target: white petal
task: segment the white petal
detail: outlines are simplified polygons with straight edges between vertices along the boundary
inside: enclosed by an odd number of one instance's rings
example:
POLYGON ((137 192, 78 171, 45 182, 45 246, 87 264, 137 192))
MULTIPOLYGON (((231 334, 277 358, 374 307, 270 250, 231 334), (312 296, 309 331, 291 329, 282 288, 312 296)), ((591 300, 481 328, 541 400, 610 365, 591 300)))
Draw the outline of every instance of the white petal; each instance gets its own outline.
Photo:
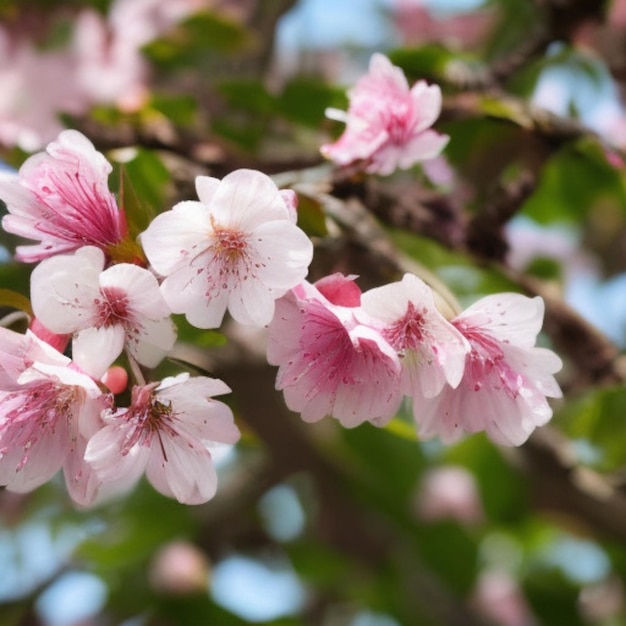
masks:
POLYGON ((122 448, 127 429, 114 422, 110 425, 107 425, 89 439, 85 453, 85 460, 94 470, 100 480, 104 483, 112 485, 119 491, 125 491, 133 487, 145 470, 150 454, 149 446, 134 445, 126 454, 122 454, 122 448))
POLYGON ((245 282, 237 289, 230 292, 228 299, 228 309, 233 318, 242 324, 261 328, 270 322, 274 313, 274 306, 275 298, 271 289, 258 281, 252 280, 245 282))
POLYGON ((427 130, 420 133, 399 149, 397 157, 398 165, 401 169, 408 169, 418 162, 435 158, 440 154, 448 143, 451 138, 447 135, 441 134, 431 130, 427 130))
POLYGON ((290 213, 274 182, 267 175, 255 170, 242 169, 232 172, 222 179, 221 183, 213 197, 211 205, 211 212, 219 224, 234 227, 244 232, 250 232, 264 222, 275 220, 290 220, 290 213))
POLYGON ((72 351, 73 359, 80 368, 96 379, 100 379, 123 350, 126 336, 124 328, 120 325, 97 329, 93 327, 79 332, 75 335, 72 344, 72 351))
POLYGON ((212 498, 216 491, 217 485, 217 478, 210 454, 205 448, 198 444, 193 444, 185 438, 177 437, 161 436, 160 445, 153 443, 152 453, 147 465, 146 474, 149 481, 158 491, 167 496, 174 497, 180 502, 186 504, 201 504, 212 498))
POLYGON ((210 223, 210 211, 202 202, 186 201, 176 205, 169 211, 157 215, 150 224, 147 230, 140 235, 140 240, 146 256, 157 273, 163 276, 167 276, 201 252, 211 243, 206 240, 212 230, 210 223))
POLYGON ((98 278, 104 264, 104 254, 98 249, 92 246, 83 248, 71 255, 59 255, 44 260, 35 267, 31 275, 31 301, 35 315, 47 328, 56 333, 69 333, 91 326, 97 313, 95 301, 99 294, 98 285, 98 278))
POLYGON ((210 299, 201 296, 189 305, 184 312, 188 322, 197 328, 204 329, 218 328, 221 324, 227 308, 230 294, 227 290, 222 289, 210 299))
POLYGON ((200 201, 207 206, 210 205, 213 200, 215 193, 219 186, 221 181, 218 178, 206 176, 196 176, 195 183, 196 192, 200 201))
POLYGON ((108 268, 99 275, 99 283, 101 288, 119 288, 125 292, 129 301, 129 308, 140 316, 155 320, 169 316, 170 310, 161 293, 157 279, 150 271, 133 264, 121 263, 108 268))
POLYGON ((500 293, 487 296, 476 302, 461 313, 455 320, 476 327, 498 339, 499 341, 526 348, 534 346, 538 334, 543 323, 544 311, 544 300, 539 296, 532 298, 516 293, 500 293))
POLYGON ((170 318, 165 318, 158 320, 143 320, 140 329, 138 333, 130 333, 127 337, 127 345, 130 352, 139 363, 147 367, 156 367, 166 354, 172 350, 176 340, 176 328, 170 318))
POLYGON ((254 231, 254 238, 255 258, 261 262, 261 266, 258 270, 258 278, 269 287, 286 291, 303 280, 308 272, 308 268, 313 256, 313 246, 311 240, 302 230, 290 222, 283 220, 265 223, 254 231))
POLYGON ((442 96, 440 87, 436 85, 428 85, 423 81, 418 81, 411 89, 411 96, 413 103, 414 109, 418 118, 418 122, 413 130, 415 133, 420 132, 431 126, 440 115, 442 102, 442 96))

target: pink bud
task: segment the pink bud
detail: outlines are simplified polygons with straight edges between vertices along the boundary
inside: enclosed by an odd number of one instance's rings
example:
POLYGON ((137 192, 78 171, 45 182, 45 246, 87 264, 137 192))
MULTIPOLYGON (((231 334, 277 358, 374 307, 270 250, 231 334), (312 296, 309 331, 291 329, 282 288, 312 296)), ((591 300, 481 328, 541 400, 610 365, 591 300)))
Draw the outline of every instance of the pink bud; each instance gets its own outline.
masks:
POLYGON ((125 369, 120 366, 112 366, 107 371, 102 378, 101 381, 113 394, 118 394, 122 392, 126 389, 128 382, 128 375, 125 369))
POLYGON ((150 574, 151 583, 156 590, 175 595, 186 595, 198 592, 205 592, 208 584, 210 569, 210 565, 205 555, 196 547, 188 542, 176 541, 163 546, 156 555, 151 567, 150 574))

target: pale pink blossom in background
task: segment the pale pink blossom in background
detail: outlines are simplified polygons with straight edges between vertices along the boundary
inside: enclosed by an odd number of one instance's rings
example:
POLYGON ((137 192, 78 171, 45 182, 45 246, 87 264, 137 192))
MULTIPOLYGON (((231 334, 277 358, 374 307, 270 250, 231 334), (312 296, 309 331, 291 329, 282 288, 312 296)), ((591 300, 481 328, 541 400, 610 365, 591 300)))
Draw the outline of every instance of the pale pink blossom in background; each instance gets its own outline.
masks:
POLYGON ((240 436, 229 407, 222 402, 215 400, 213 396, 231 392, 221 380, 182 374, 157 383, 134 387, 130 407, 103 412, 104 427, 90 438, 85 455, 86 461, 92 466, 103 483, 115 485, 118 490, 129 490, 145 472, 147 479, 160 493, 186 504, 200 504, 212 498, 217 488, 217 477, 210 452, 211 444, 235 444, 240 436))
POLYGON ((162 296, 155 276, 148 270, 132 264, 120 263, 105 269, 105 256, 101 250, 92 246, 87 246, 70 255, 59 255, 43 261, 35 267, 31 275, 31 298, 33 311, 41 323, 55 333, 73 333, 72 352, 74 361, 84 370, 96 378, 100 378, 125 348, 138 363, 154 368, 172 348, 176 338, 175 328, 170 316, 170 311, 162 296))
POLYGON ((164 278, 161 287, 164 297, 174 313, 184 313, 191 324, 200 328, 219 328, 227 309, 236 321, 250 326, 265 326, 273 317, 275 300, 306 277, 314 249, 310 239, 293 221, 293 193, 280 192, 271 179, 263 173, 252 170, 236 170, 220 180, 210 177, 198 177, 195 182, 199 200, 181 202, 168 211, 157 216, 141 236, 144 251, 154 270, 164 278))
POLYGON ((391 10, 393 22, 401 37, 403 45, 431 43, 443 43, 449 46, 465 49, 474 47, 483 42, 495 23, 496 13, 488 9, 482 9, 469 12, 439 15, 426 5, 423 0, 394 0, 391 10))
MULTIPOLYGON (((75 18, 71 49, 75 63, 71 80, 80 91, 87 103, 85 110, 95 104, 117 105, 121 110, 128 112, 139 110, 149 100, 149 66, 136 41, 123 38, 100 13, 88 9, 80 12, 75 18)), ((141 28, 141 23, 127 22, 127 28, 141 28)))
POLYGON ((134 44, 137 49, 165 34, 176 25, 196 13, 208 9, 214 4, 216 0, 169 0, 165 2, 161 0, 115 0, 111 6, 108 16, 108 21, 113 32, 118 37, 134 44))
POLYGON ((0 377, 0 483, 12 491, 23 492, 30 491, 51 479, 59 470, 63 469, 68 490, 72 498, 80 504, 91 504, 98 494, 99 482, 90 467, 83 462, 83 455, 87 438, 98 426, 100 412, 108 406, 109 396, 101 391, 93 380, 73 367, 71 361, 29 332, 22 336, 5 329, 0 329, 0 345, 1 361, 10 365, 5 366, 0 377), (6 384, 5 375, 14 379, 10 384, 6 384), (20 368, 16 360, 18 352, 22 362, 20 368))
POLYGON ((142 47, 166 33, 177 24, 195 13, 207 8, 212 3, 208 0, 114 0, 106 16, 89 9, 81 11, 74 21, 71 49, 76 64, 73 79, 85 100, 91 104, 113 104, 125 111, 135 111, 145 105, 149 98, 150 66, 142 51, 142 47))
POLYGON ((463 374, 466 355, 469 351, 469 344, 462 335, 437 309, 432 291, 428 285, 412 274, 405 274, 401 281, 388 284, 368 291, 363 294, 361 302, 364 311, 381 322, 383 326, 381 334, 400 356, 402 369, 401 384, 403 393, 412 398, 417 412, 421 399, 435 397, 446 384, 457 388, 463 374))
POLYGON ((626 28, 626 0, 611 0, 609 3, 609 8, 607 18, 610 25, 616 28, 626 28))
POLYGON ((400 363, 396 352, 376 328, 360 323, 356 315, 359 306, 343 306, 339 303, 359 303, 350 284, 335 275, 331 281, 326 280, 321 283, 323 291, 334 299, 331 303, 315 285, 304 282, 293 289, 277 302, 275 317, 269 327, 267 358, 270 364, 278 365, 276 388, 283 391, 287 406, 293 411, 299 412, 304 421, 315 422, 329 414, 346 427, 353 427, 367 420, 380 425, 389 421, 398 410, 402 397, 400 386, 400 363), (329 282, 339 282, 339 289, 332 288, 329 282))
POLYGON ((160 548, 152 560, 149 571, 151 585, 157 592, 176 595, 185 595, 205 592, 210 578, 210 564, 204 552, 197 546, 186 541, 178 540, 166 544, 160 548))
POLYGON ((441 91, 438 86, 419 81, 410 88, 401 68, 394 66, 383 54, 377 53, 371 57, 368 74, 361 78, 349 92, 349 107, 347 112, 329 108, 326 113, 328 117, 346 123, 346 130, 336 142, 322 146, 321 151, 324 156, 342 166, 360 163, 367 172, 388 175, 398 169, 408 169, 418 162, 437 157, 448 142, 449 136, 438 133, 430 128, 440 114, 442 101, 441 91))
POLYGON ((85 100, 75 84, 69 80, 73 71, 73 62, 70 55, 63 51, 45 52, 37 50, 33 42, 24 37, 11 34, 5 29, 0 28, 0 143, 9 146, 16 145, 28 152, 38 150, 54 139, 64 127, 58 114, 62 111, 68 113, 77 114, 84 110, 85 100))
POLYGON ((483 508, 475 478, 465 467, 448 465, 434 468, 430 470, 423 476, 420 486, 417 499, 417 512, 422 519, 432 522, 441 520, 452 519, 462 523, 471 523, 480 522, 484 517, 483 508))
POLYGON ((553 415, 546 397, 559 398, 562 393, 553 375, 561 369, 562 361, 552 350, 534 346, 543 322, 544 302, 540 297, 531 298, 515 293, 489 295, 475 303, 451 321, 470 343, 471 351, 466 358, 464 376, 456 390, 446 386, 437 397, 425 400, 413 408, 419 434, 423 439, 438 435, 446 444, 458 440, 463 434, 485 431, 492 441, 506 445, 522 445, 536 427, 546 424, 553 415))
POLYGON ((472 603, 479 612, 490 620, 495 626, 538 626, 539 623, 533 614, 530 606, 518 582, 506 571, 494 568, 484 570, 479 577, 472 598, 472 603))
POLYGON ((38 261, 59 253, 72 251, 86 245, 93 245, 106 251, 123 239, 126 234, 125 218, 108 186, 108 176, 112 168, 105 158, 84 135, 74 130, 64 130, 57 140, 49 144, 45 152, 37 153, 25 161, 18 174, 0 173, 0 198, 6 203, 9 213, 2 218, 2 226, 6 231, 25 238, 40 241, 37 245, 17 246, 16 259, 25 262, 38 261))

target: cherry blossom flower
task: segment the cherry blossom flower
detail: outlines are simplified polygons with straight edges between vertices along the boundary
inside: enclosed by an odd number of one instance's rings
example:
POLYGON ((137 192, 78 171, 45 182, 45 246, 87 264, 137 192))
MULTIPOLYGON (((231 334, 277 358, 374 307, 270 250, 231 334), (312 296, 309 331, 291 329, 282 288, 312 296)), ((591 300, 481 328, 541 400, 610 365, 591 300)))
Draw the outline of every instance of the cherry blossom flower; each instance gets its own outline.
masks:
POLYGON ((74 114, 84 111, 85 101, 75 84, 67 79, 73 72, 72 57, 63 50, 41 51, 21 33, 10 32, 5 28, 0 28, 0 143, 9 146, 17 146, 28 152, 38 150, 54 139, 63 128, 59 115, 61 111, 74 114))
POLYGON ((150 93, 149 89, 150 67, 147 59, 142 52, 143 47, 194 13, 207 8, 207 0, 170 0, 166 2, 159 0, 114 0, 106 16, 90 8, 79 12, 75 18, 70 51, 75 62, 73 78, 83 98, 90 104, 113 104, 127 112, 139 110, 148 101, 150 93))
POLYGON ((362 307, 366 312, 384 323, 381 333, 401 357, 402 371, 401 387, 404 394, 411 396, 417 409, 422 398, 436 397, 446 383, 454 388, 458 385, 463 375, 465 356, 469 350, 469 344, 458 330, 443 317, 436 307, 432 291, 422 280, 411 274, 405 274, 401 281, 393 283, 367 291, 362 297, 362 307))
POLYGON ((426 438, 439 435, 445 443, 453 442, 466 433, 485 431, 494 442, 506 445, 521 445, 536 427, 546 424, 553 414, 546 397, 559 398, 562 393, 553 375, 562 367, 561 360, 552 350, 534 346, 543 321, 544 303, 540 297, 529 298, 520 294, 507 293, 491 295, 479 300, 451 321, 470 343, 471 351, 467 356, 463 378, 457 388, 445 387, 437 397, 423 400, 414 410, 420 436, 426 438))
POLYGON ((9 214, 3 217, 2 224, 5 231, 27 238, 40 241, 37 245, 19 246, 16 252, 16 259, 26 262, 38 261, 59 253, 72 251, 86 245, 94 245, 108 252, 126 236, 125 219, 108 187, 107 177, 112 168, 105 158, 84 135, 74 130, 66 130, 61 133, 56 141, 49 144, 46 151, 32 156, 22 165, 18 174, 0 173, 0 197, 7 205, 9 214))
POLYGON ((411 89, 401 69, 392 65, 388 58, 377 52, 371 59, 368 74, 361 78, 353 89, 349 91, 349 107, 347 112, 334 109, 327 109, 326 116, 346 123, 346 130, 335 143, 323 145, 321 149, 322 154, 339 165, 362 163, 366 172, 387 175, 398 169, 407 169, 419 162, 438 156, 449 140, 449 136, 440 134, 430 128, 440 114, 441 106, 441 89, 437 86, 419 80, 411 89))
POLYGON ((92 379, 75 368, 69 359, 39 339, 28 330, 25 336, 0 327, 0 352, 3 366, 0 378, 0 483, 12 491, 21 492, 30 491, 51 479, 59 470, 63 469, 68 490, 72 498, 80 504, 91 504, 97 496, 100 484, 95 474, 83 459, 87 439, 99 426, 99 416, 109 403, 109 394, 103 394, 92 379))
POLYGON ((336 276, 325 280, 320 284, 324 292, 306 281, 294 288, 277 302, 276 312, 269 329, 267 356, 269 363, 279 366, 275 388, 283 391, 287 406, 292 410, 301 413, 302 419, 313 423, 330 414, 347 427, 353 427, 367 420, 380 426, 392 418, 399 407, 402 397, 400 386, 400 363, 396 352, 376 328, 360 323, 357 317, 358 301, 350 280, 336 276), (334 298, 329 301, 324 293, 334 298))
POLYGON ((479 522, 484 519, 484 513, 477 483, 472 473, 462 466, 446 465, 430 469, 423 475, 416 501, 416 511, 422 519, 431 522, 446 519, 452 519, 462 523, 470 523, 479 522))
POLYGON ((119 489, 130 489, 145 471, 148 480, 160 493, 186 504, 200 504, 212 498, 216 491, 217 479, 210 451, 212 443, 233 444, 239 439, 239 432, 234 422, 232 413, 227 405, 211 397, 231 391, 222 381, 205 377, 190 377, 186 373, 162 381, 133 388, 130 407, 106 411, 101 415, 106 425, 90 438, 84 457, 105 484, 112 483, 119 489))
POLYGON ((269 323, 274 312, 274 301, 306 276, 312 256, 312 242, 294 223, 294 192, 280 192, 268 176, 254 170, 236 170, 220 180, 210 177, 197 177, 196 188, 200 201, 186 201, 157 216, 140 238, 146 255, 156 273, 165 277, 161 285, 163 296, 174 313, 184 313, 191 324, 200 328, 215 328, 219 326, 227 309, 235 320, 250 326, 263 326, 269 323))
MULTIPOLYGON (((88 104, 112 104, 127 112, 137 111, 146 103, 149 97, 148 81, 149 67, 146 59, 140 52, 140 43, 125 37, 119 28, 114 28, 108 20, 95 10, 88 9, 80 12, 75 19, 71 50, 75 63, 73 79, 88 104)), ((126 22, 127 29, 141 26, 141 22, 131 20, 126 22)))
POLYGON ((31 273, 31 300, 34 313, 41 323, 55 333, 73 333, 72 354, 74 361, 85 371, 99 380, 124 348, 141 364, 150 367, 156 366, 174 344, 176 336, 175 329, 170 317, 170 311, 161 295, 156 277, 148 270, 132 264, 120 263, 105 269, 105 256, 101 250, 92 246, 86 246, 69 255, 60 255, 44 260, 31 273))

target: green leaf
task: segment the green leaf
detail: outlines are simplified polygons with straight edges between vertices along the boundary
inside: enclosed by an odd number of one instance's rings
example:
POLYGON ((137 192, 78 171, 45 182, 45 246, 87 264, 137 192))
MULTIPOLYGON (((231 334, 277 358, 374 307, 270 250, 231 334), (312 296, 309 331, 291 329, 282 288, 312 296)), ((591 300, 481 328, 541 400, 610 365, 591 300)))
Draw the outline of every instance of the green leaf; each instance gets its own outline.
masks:
POLYGON ((156 94, 151 99, 150 106, 163 115, 171 122, 178 126, 187 126, 195 122, 198 106, 197 100, 193 97, 184 95, 168 96, 162 94, 158 95, 156 94))
POLYGON ((298 225, 302 230, 310 236, 318 236, 322 237, 327 235, 326 218, 321 204, 316 200, 306 195, 300 194, 298 197, 298 205, 297 209, 298 225))
POLYGON ((150 43, 143 48, 144 53, 161 69, 172 71, 184 68, 194 67, 198 68, 214 62, 216 55, 229 54, 241 51, 251 44, 251 36, 244 26, 219 14, 206 11, 193 16, 175 28, 169 31, 167 35, 150 43))
POLYGON ((167 188, 170 182, 170 174, 155 152, 141 148, 136 148, 132 159, 121 163, 117 162, 118 183, 117 187, 119 198, 119 202, 125 211, 131 238, 135 238, 138 234, 145 230, 155 215, 169 208, 165 204, 167 188))
POLYGON ((275 109, 276 103, 275 97, 267 91, 264 85, 260 80, 252 79, 229 79, 231 80, 221 80, 217 87, 219 92, 224 98, 228 105, 236 107, 253 112, 257 115, 269 115, 273 113, 275 109))
POLYGON ((450 62, 459 58, 457 56, 440 44, 429 44, 415 48, 403 48, 390 51, 388 56, 393 64, 398 66, 403 69, 408 76, 415 80, 424 78, 439 79, 445 78, 447 68, 450 62))
POLYGON ((439 277, 463 304, 470 304, 483 295, 505 291, 519 291, 519 286, 494 268, 476 266, 470 257, 462 253, 449 250, 431 239, 419 236, 400 229, 388 229, 395 244, 405 253, 433 272, 439 277))
POLYGON ((277 111, 292 121, 314 128, 318 128, 325 118, 325 109, 329 107, 340 107, 345 104, 345 97, 344 90, 328 85, 317 79, 306 77, 299 77, 288 81, 276 102, 277 111))
POLYGON ((76 550, 76 558, 87 561, 94 570, 106 579, 110 576, 116 577, 116 572, 144 562, 163 543, 173 538, 188 535, 192 532, 194 525, 190 507, 186 507, 157 493, 146 481, 141 481, 130 496, 116 505, 110 503, 101 512, 106 522, 102 532, 87 539, 76 550))
POLYGON ((527 486, 522 475, 516 472, 509 463, 505 461, 499 449, 495 446, 483 435, 474 435, 447 449, 443 456, 443 462, 465 466, 474 474, 479 486, 482 504, 488 519, 492 522, 507 524, 516 524, 526 515, 528 508, 528 499, 527 486))
POLYGON ((30 275, 32 270, 32 266, 28 264, 13 261, 8 263, 0 263, 0 283, 4 289, 12 291, 25 296, 30 292, 30 275))
POLYGON ((553 156, 543 169, 537 188, 523 206, 523 212, 538 222, 544 224, 560 221, 574 222, 585 218, 593 209, 607 204, 617 207, 623 212, 626 205, 626 179, 624 173, 611 165, 607 160, 600 146, 594 140, 586 139, 564 147, 553 156))
POLYGON ((602 471, 609 471, 622 467, 626 459, 626 419, 626 386, 617 386, 606 389, 596 389, 568 402, 556 414, 554 420, 572 438, 588 444, 583 460, 588 465, 602 471))

